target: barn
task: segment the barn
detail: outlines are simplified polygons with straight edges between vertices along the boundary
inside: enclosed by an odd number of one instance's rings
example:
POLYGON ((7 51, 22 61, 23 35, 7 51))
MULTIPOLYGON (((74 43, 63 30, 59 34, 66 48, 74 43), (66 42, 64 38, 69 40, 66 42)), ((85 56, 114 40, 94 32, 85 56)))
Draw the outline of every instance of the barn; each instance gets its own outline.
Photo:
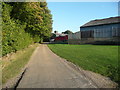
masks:
POLYGON ((117 43, 119 43, 120 35, 120 16, 116 16, 118 17, 112 17, 103 19, 93 20, 87 23, 80 27, 81 37, 81 43, 96 43, 94 42, 99 43, 103 42, 106 43, 114 43, 112 44, 117 43))
POLYGON ((68 35, 66 34, 60 34, 60 35, 56 37, 54 41, 57 43, 67 43, 68 39, 68 35))
POLYGON ((58 31, 54 31, 56 32, 52 33, 52 35, 50 39, 50 42, 53 43, 64 43, 64 44, 68 43, 68 34, 58 33, 58 31))

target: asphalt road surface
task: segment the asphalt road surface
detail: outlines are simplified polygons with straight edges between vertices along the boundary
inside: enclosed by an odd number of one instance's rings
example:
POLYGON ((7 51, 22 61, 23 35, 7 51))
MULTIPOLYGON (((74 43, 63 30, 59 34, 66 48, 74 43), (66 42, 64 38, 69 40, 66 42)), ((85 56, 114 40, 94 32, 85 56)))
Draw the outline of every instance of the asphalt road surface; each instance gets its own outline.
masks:
POLYGON ((18 85, 17 89, 18 88, 96 88, 96 85, 91 82, 90 80, 85 78, 84 75, 80 73, 76 70, 70 66, 61 58, 53 53, 47 46, 48 45, 40 45, 35 51, 32 56, 30 61, 29 62, 27 66, 27 69, 18 85))

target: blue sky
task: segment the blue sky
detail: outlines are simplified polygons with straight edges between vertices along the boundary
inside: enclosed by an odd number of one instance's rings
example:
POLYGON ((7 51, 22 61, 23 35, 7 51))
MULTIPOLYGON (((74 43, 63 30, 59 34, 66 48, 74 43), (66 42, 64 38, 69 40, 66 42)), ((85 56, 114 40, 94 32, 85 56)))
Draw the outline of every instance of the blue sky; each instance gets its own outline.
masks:
POLYGON ((114 17, 118 15, 118 3, 116 2, 48 2, 48 7, 51 11, 51 13, 53 16, 53 31, 57 30, 60 33, 66 30, 70 30, 74 32, 76 32, 80 30, 79 27, 84 24, 91 20, 97 19, 101 19, 110 17, 114 17))

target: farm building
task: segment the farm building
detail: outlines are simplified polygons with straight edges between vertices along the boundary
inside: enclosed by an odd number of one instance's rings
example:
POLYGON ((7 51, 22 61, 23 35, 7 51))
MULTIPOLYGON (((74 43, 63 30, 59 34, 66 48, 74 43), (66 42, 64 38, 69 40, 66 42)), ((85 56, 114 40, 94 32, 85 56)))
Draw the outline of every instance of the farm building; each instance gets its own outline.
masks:
POLYGON ((54 33, 55 37, 50 39, 52 40, 51 41, 54 43, 68 43, 68 34, 59 33, 55 31, 54 33))
POLYGON ((65 35, 61 34, 60 35, 56 37, 54 41, 57 42, 67 42, 68 40, 68 35, 64 34, 65 35))
POLYGON ((68 44, 80 44, 81 35, 80 34, 80 30, 79 32, 68 34, 68 44))
POLYGON ((87 23, 80 27, 81 37, 81 43, 85 43, 100 42, 115 43, 116 43, 120 42, 118 40, 120 37, 120 16, 116 17, 114 17, 103 19, 93 20, 87 23))

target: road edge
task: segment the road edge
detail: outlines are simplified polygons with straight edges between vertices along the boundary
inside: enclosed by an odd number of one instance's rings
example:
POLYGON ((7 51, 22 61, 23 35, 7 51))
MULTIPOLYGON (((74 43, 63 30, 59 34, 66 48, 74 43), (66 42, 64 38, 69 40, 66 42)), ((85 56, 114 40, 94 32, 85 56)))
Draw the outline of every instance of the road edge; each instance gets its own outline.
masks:
POLYGON ((3 83, 2 88, 6 89, 9 88, 13 88, 14 89, 18 87, 16 86, 18 86, 20 81, 24 75, 27 69, 27 67, 29 63, 30 62, 32 57, 36 54, 36 52, 40 45, 38 45, 35 49, 30 57, 30 59, 27 64, 23 67, 18 75, 14 77, 9 80, 4 84, 3 83))

